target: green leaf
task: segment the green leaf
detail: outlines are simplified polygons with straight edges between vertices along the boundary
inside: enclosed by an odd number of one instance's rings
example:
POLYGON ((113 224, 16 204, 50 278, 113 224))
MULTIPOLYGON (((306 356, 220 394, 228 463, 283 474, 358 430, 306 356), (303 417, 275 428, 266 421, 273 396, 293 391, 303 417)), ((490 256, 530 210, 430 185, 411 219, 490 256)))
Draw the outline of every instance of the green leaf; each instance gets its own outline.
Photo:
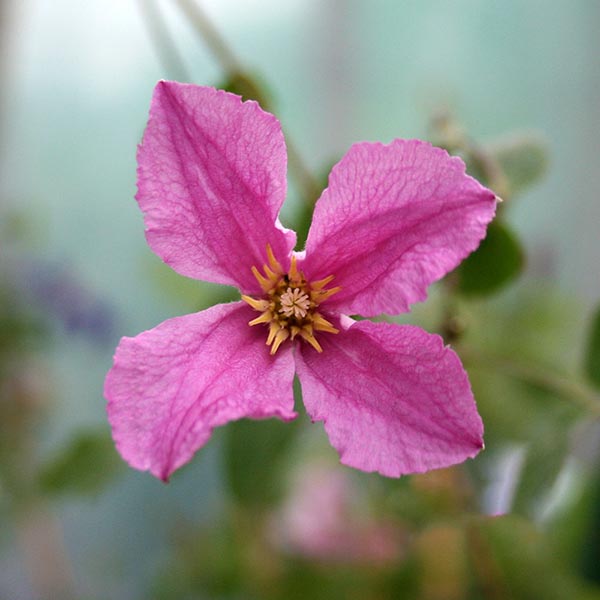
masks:
POLYGON ((228 74, 226 79, 220 82, 217 86, 218 88, 241 96, 244 101, 249 100, 256 100, 264 110, 269 110, 271 103, 269 99, 270 95, 265 92, 266 86, 264 82, 255 74, 250 75, 239 71, 228 74))
POLYGON ((471 559, 476 572, 480 588, 494 591, 490 596, 499 598, 561 600, 568 598, 576 600, 597 600, 599 596, 597 589, 586 583, 569 565, 557 560, 557 553, 552 541, 544 531, 531 522, 516 516, 509 515, 500 517, 474 519, 469 523, 468 534, 471 559))
POLYGON ((253 507, 270 506, 278 500, 283 490, 282 479, 284 458, 295 437, 295 433, 298 427, 296 423, 284 423, 276 419, 260 421, 243 419, 229 424, 226 431, 226 472, 231 494, 240 504, 253 507))
POLYGON ((91 430, 79 433, 73 438, 63 450, 43 467, 39 476, 40 486, 43 491, 50 494, 74 494, 91 496, 100 493, 121 471, 123 463, 116 451, 110 433, 103 427, 101 430, 91 430))
MULTIPOLYGON (((555 399, 547 398, 547 411, 540 409, 541 414, 529 428, 531 437, 526 451, 526 455, 514 496, 512 511, 533 518, 539 510, 539 503, 545 498, 552 488, 564 464, 569 451, 569 440, 570 426, 574 419, 573 411, 570 406, 565 403, 564 410, 557 410, 553 405, 555 399)), ((547 395, 538 389, 537 394, 542 398, 547 395)))
POLYGON ((519 241, 506 224, 496 220, 488 228, 486 238, 482 241, 478 249, 465 260, 456 271, 458 275, 458 290, 467 295, 487 295, 495 292, 517 277, 520 273, 524 264, 524 253, 519 241))
POLYGON ((507 180, 511 195, 519 193, 540 180, 546 172, 548 165, 548 155, 546 145, 542 139, 533 135, 515 135, 505 140, 497 142, 490 147, 490 152, 497 160, 507 180))
POLYGON ((600 563, 597 559, 600 555, 600 478, 597 473, 590 471, 584 481, 580 482, 578 492, 568 505, 556 515, 552 522, 552 526, 549 533, 562 561, 571 565, 590 582, 595 582, 600 592, 600 563))
MULTIPOLYGON (((293 227, 297 234, 297 238, 296 249, 304 249, 306 241, 312 220, 314 208, 314 204, 318 198, 304 198, 293 227)), ((328 186, 328 181, 329 175, 333 167, 339 160, 339 158, 329 160, 317 175, 315 182, 321 192, 328 186)))
MULTIPOLYGON (((256 420, 243 419, 229 424, 225 431, 225 471, 231 492, 235 500, 247 507, 261 507, 270 506, 279 499, 283 491, 283 476, 286 459, 301 426, 301 420, 297 419, 289 424, 276 419, 256 420)), ((295 390, 299 394, 299 387, 296 381, 295 390)), ((297 401, 297 405, 302 403, 297 401)))
POLYGON ((591 383, 596 387, 600 389, 600 304, 596 309, 592 319, 592 324, 588 339, 585 358, 585 373, 591 383))
POLYGON ((235 287, 194 280, 180 275, 153 256, 149 256, 145 266, 148 275, 160 288, 161 293, 177 304, 180 311, 185 312, 199 311, 219 303, 224 303, 239 300, 239 292, 235 287))
POLYGON ((196 598, 240 598, 241 586, 247 583, 244 579, 243 566, 241 558, 246 548, 245 543, 239 543, 241 538, 246 544, 248 540, 236 535, 231 521, 213 523, 211 529, 201 529, 187 522, 183 528, 176 528, 172 535, 175 553, 165 564, 159 565, 159 573, 153 585, 152 600, 178 600, 196 598))

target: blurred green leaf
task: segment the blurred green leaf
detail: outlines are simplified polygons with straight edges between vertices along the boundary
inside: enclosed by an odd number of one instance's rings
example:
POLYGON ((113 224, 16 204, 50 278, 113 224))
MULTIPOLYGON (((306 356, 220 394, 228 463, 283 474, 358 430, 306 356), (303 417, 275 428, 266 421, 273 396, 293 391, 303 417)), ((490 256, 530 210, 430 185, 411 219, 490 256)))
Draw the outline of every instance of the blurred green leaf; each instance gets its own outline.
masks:
POLYGON ((451 154, 458 156, 465 162, 466 172, 472 177, 478 180, 482 184, 489 187, 492 183, 489 178, 484 167, 481 162, 464 151, 453 151, 451 154))
POLYGON ((284 489, 284 475, 290 451, 302 426, 302 406, 300 385, 296 377, 294 384, 295 403, 300 416, 294 421, 286 423, 274 418, 257 421, 244 419, 230 423, 225 430, 225 471, 230 491, 235 500, 244 506, 251 508, 260 508, 273 505, 281 496, 284 489))
POLYGON ((276 419, 269 419, 260 421, 243 419, 229 424, 226 430, 225 468, 231 493, 240 504, 252 507, 270 506, 280 498, 283 488, 284 460, 293 442, 299 426, 297 422, 284 423, 276 419))
POLYGON ((181 276, 162 262, 151 256, 144 266, 152 280, 160 287, 160 291, 178 304, 178 310, 189 312, 202 310, 219 303, 224 303, 239 300, 239 292, 235 287, 201 281, 181 276))
POLYGON ((589 586, 564 563, 557 559, 556 550, 551 544, 551 540, 531 522, 515 516, 498 517, 474 520, 469 527, 468 532, 471 558, 483 589, 490 591, 489 597, 499 598, 561 600, 599 600, 600 591, 597 587, 589 586))
POLYGON ((0 360, 2 360, 1 354, 6 354, 7 357, 13 357, 16 352, 35 350, 47 339, 49 332, 47 325, 41 317, 33 313, 28 305, 24 303, 23 299, 15 289, 9 273, 0 272, 0 360))
POLYGON ((233 531, 229 522, 218 522, 214 528, 209 530, 198 529, 193 524, 185 523, 185 529, 176 529, 173 548, 175 551, 171 559, 159 572, 152 586, 150 597, 154 600, 177 600, 197 598, 230 598, 239 597, 242 585, 247 585, 243 578, 243 566, 241 558, 245 548, 244 543, 240 544, 233 531))
POLYGON ((297 235, 297 239, 296 248, 302 249, 305 247, 306 241, 312 220, 313 210, 307 203, 302 203, 298 212, 298 216, 295 220, 295 227, 293 227, 297 235))
POLYGON ((121 471, 123 463, 115 449, 113 441, 107 429, 103 428, 99 430, 92 430, 79 433, 73 438, 64 449, 41 469, 39 480, 42 491, 51 494, 66 494, 95 495, 102 491, 121 471))
MULTIPOLYGON (((565 462, 569 449, 569 426, 574 420, 573 412, 568 404, 564 403, 564 410, 559 411, 553 403, 553 399, 549 398, 547 414, 542 413, 541 417, 530 423, 530 438, 524 463, 521 470, 513 502, 513 511, 533 518, 539 509, 539 502, 543 500, 552 488, 565 462)), ((542 391, 538 390, 539 395, 547 395, 542 391)))
POLYGON ((496 220, 489 225, 486 236, 477 250, 470 255, 460 266, 457 270, 458 278, 458 290, 467 295, 487 295, 495 292, 517 277, 520 273, 524 264, 524 253, 519 241, 506 224, 496 220))
POLYGON ((266 93, 266 84, 260 77, 255 74, 249 75, 240 71, 228 74, 226 79, 217 84, 217 88, 239 95, 244 101, 249 100, 256 100, 264 110, 270 110, 271 103, 270 98, 270 94, 266 93))
POLYGON ((598 306, 593 316, 587 344, 585 359, 585 373, 591 383, 596 387, 600 389, 600 306, 598 306))
POLYGON ((505 140, 501 140, 490 146, 489 150, 498 162, 508 182, 510 194, 518 194, 541 179, 548 167, 548 155, 546 145, 542 139, 530 134, 516 134, 505 140))
MULTIPOLYGON (((293 229, 297 232, 297 239, 296 248, 300 249, 304 248, 312 220, 314 207, 314 203, 318 198, 309 199, 305 197, 300 208, 299 213, 293 225, 293 229)), ((318 173, 316 179, 316 184, 321 191, 325 189, 328 185, 329 174, 334 165, 338 162, 339 159, 331 159, 318 173)))
POLYGON ((501 297, 477 301, 463 301, 463 316, 467 325, 457 349, 467 368, 480 413, 485 424, 485 440, 489 453, 483 453, 479 463, 510 441, 529 448, 531 452, 524 467, 528 473, 523 484, 521 507, 529 504, 528 498, 549 492, 575 421, 588 416, 588 405, 581 396, 581 388, 574 373, 581 359, 577 351, 581 344, 584 323, 579 304, 548 287, 536 284, 515 286, 501 297))
POLYGON ((585 472, 585 479, 582 483, 578 494, 573 502, 569 503, 568 510, 561 511, 552 522, 552 526, 549 532, 562 560, 573 566, 589 581, 594 582, 600 586, 600 521, 600 474, 592 472, 585 472))
POLYGON ((593 581, 600 586, 600 545, 600 478, 597 478, 590 493, 592 497, 591 507, 589 517, 589 526, 583 537, 580 554, 581 569, 582 573, 588 580, 593 581))

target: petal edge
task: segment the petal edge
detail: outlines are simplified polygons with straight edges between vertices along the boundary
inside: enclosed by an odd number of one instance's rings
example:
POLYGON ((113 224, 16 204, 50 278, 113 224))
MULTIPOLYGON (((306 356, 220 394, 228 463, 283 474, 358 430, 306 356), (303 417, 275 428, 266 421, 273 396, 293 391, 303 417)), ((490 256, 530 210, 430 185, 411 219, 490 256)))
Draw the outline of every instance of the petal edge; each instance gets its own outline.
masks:
POLYGON ((296 353, 296 366, 307 411, 313 420, 323 422, 331 443, 338 450, 342 463, 368 472, 376 471, 383 475, 393 477, 449 466, 475 456, 483 446, 483 426, 477 411, 467 376, 457 355, 436 335, 431 335, 414 326, 360 321, 336 336, 330 336, 323 340, 323 354, 316 357, 303 347, 296 353))
POLYGON ((114 365, 107 375, 104 390, 108 401, 107 410, 117 448, 125 460, 134 468, 145 470, 166 481, 172 472, 190 460, 194 453, 207 442, 214 428, 235 419, 277 417, 287 421, 294 418, 292 385, 294 366, 290 349, 284 349, 272 358, 262 336, 246 324, 251 312, 242 302, 226 305, 218 305, 202 312, 171 319, 133 338, 122 338, 115 354, 114 365))
POLYGON ((427 287, 458 265, 460 261, 477 247, 495 213, 495 195, 465 173, 465 165, 459 157, 449 157, 446 151, 419 140, 398 140, 387 144, 366 142, 354 144, 330 174, 329 185, 317 203, 308 236, 303 268, 309 279, 319 279, 333 273, 342 289, 329 303, 331 310, 346 314, 373 316, 383 313, 396 314, 408 311, 411 303, 425 300, 427 287))
POLYGON ((180 274, 198 279, 237 286, 250 294, 257 289, 250 267, 263 265, 267 242, 281 260, 286 260, 295 243, 295 233, 277 226, 278 213, 285 198, 287 157, 283 135, 278 120, 251 101, 243 102, 239 96, 212 88, 161 80, 157 85, 153 95, 148 123, 138 150, 138 190, 136 198, 144 214, 147 241, 153 251, 180 274))

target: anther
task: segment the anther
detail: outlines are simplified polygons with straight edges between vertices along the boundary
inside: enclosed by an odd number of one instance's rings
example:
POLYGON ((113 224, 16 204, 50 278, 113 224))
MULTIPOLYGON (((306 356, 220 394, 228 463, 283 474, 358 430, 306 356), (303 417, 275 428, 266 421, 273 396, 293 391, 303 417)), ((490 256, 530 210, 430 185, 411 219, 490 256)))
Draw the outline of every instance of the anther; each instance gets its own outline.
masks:
POLYGON ((286 340, 300 337, 319 352, 324 351, 315 336, 315 332, 323 332, 333 334, 340 332, 316 310, 321 303, 340 291, 340 287, 326 289, 327 285, 334 279, 333 275, 314 282, 307 282, 303 274, 298 268, 296 255, 291 255, 289 272, 285 275, 281 264, 276 258, 270 245, 266 247, 268 265, 264 264, 261 271, 254 265, 251 270, 265 295, 258 299, 243 294, 241 299, 261 314, 249 322, 250 326, 263 324, 268 325, 266 344, 271 347, 270 352, 273 356, 286 340))

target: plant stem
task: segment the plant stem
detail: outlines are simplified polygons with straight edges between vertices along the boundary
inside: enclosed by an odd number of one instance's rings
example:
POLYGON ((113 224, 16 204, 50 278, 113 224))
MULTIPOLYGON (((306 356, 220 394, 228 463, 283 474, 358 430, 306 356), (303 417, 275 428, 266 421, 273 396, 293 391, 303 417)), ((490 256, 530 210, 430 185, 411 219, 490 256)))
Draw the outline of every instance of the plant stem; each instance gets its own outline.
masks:
MULTIPOLYGON (((264 94, 260 82, 248 75, 238 58, 220 33, 197 3, 192 0, 176 0, 178 5, 209 49, 222 70, 228 78, 242 77, 251 82, 252 86, 258 91, 261 98, 264 94)), ((320 195, 321 189, 319 185, 304 162, 296 146, 292 141, 290 136, 286 134, 286 143, 288 154, 288 161, 291 175, 295 179, 306 202, 312 207, 320 195)))
POLYGON ((226 42, 198 4, 191 0, 175 0, 197 32, 200 37, 208 47, 224 72, 229 73, 234 73, 242 71, 241 65, 233 52, 229 47, 226 42))
POLYGON ((558 373, 542 366, 523 363, 509 357, 490 354, 477 349, 460 346, 459 353, 466 365, 471 365, 501 372, 515 378, 541 387, 575 403, 596 415, 600 416, 600 395, 585 383, 568 376, 558 373))
POLYGON ((163 68, 173 78, 179 81, 191 81, 190 75, 167 29, 164 24, 164 21, 155 0, 138 0, 140 11, 144 20, 152 42, 155 47, 163 68))
POLYGON ((477 523, 473 522, 467 525, 465 533, 470 556, 478 581, 479 587, 485 598, 491 600, 508 600, 513 596, 510 596, 501 570, 494 556, 489 543, 482 533, 477 523))
MULTIPOLYGON (((501 200, 508 200, 510 195, 509 184, 503 169, 498 160, 484 148, 469 138, 464 139, 464 146, 465 150, 483 173, 491 188, 501 200)), ((498 206, 505 206, 501 204, 498 206)))

